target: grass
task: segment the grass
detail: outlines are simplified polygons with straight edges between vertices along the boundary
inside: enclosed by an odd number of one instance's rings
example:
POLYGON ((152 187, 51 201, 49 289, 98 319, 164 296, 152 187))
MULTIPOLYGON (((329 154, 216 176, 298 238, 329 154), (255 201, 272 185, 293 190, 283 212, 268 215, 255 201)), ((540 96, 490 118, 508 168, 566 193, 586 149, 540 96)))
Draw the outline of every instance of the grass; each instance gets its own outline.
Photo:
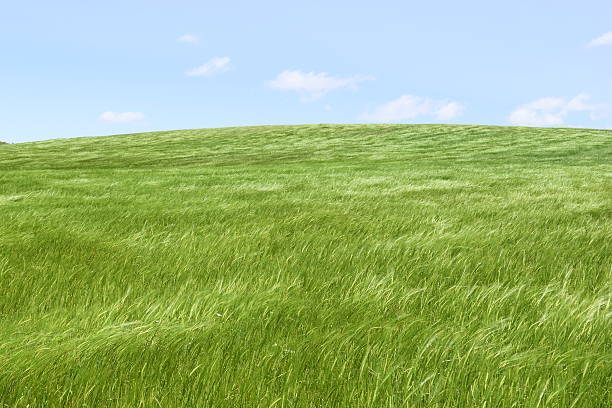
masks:
POLYGON ((189 130, 1 145, 0 158, 0 407, 609 407, 612 397, 612 309, 612 131, 470 126, 346 125, 309 125, 189 130))

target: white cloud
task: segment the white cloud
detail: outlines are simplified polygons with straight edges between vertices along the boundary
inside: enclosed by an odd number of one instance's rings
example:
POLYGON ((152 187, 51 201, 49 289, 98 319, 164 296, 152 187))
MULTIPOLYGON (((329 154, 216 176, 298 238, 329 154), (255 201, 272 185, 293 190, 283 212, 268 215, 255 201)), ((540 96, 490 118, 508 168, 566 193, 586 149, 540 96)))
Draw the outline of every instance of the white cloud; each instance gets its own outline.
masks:
POLYGON ((440 107, 435 113, 436 119, 443 120, 441 121, 451 120, 461 115, 466 107, 456 102, 449 102, 440 107))
POLYGON ((612 45, 612 32, 608 32, 596 38, 595 38, 589 42, 588 47, 593 47, 607 45, 612 45))
POLYGON ((285 91, 294 91, 301 95, 302 101, 313 101, 319 99, 327 93, 335 89, 346 88, 356 89, 358 83, 369 80, 375 79, 370 76, 357 75, 344 78, 334 77, 325 72, 316 73, 314 72, 305 72, 298 70, 293 71, 287 70, 282 72, 273 80, 267 81, 268 86, 274 89, 285 91))
POLYGON ((189 34, 185 34, 176 39, 178 40, 176 41, 183 43, 195 44, 199 42, 201 40, 195 35, 189 34))
POLYGON ((456 102, 445 100, 439 100, 413 95, 402 95, 401 97, 377 107, 372 113, 368 112, 362 115, 362 119, 377 122, 394 122, 412 119, 419 117, 429 117, 441 121, 446 121, 451 120, 461 115, 466 107, 456 102))
POLYGON ((569 100, 555 97, 546 97, 520 106, 513 111, 509 116, 508 121, 517 125, 532 126, 554 126, 564 124, 567 117, 571 112, 589 112, 590 119, 597 120, 606 117, 611 107, 605 104, 589 104, 590 96, 586 94, 580 94, 569 100))
POLYGON ((185 73, 188 76, 209 76, 215 74, 224 72, 230 69, 229 64, 231 60, 229 57, 214 57, 204 64, 191 70, 185 73))
POLYGON ((126 123, 138 121, 144 119, 144 114, 140 112, 118 112, 106 111, 99 116, 99 119, 107 123, 126 123))

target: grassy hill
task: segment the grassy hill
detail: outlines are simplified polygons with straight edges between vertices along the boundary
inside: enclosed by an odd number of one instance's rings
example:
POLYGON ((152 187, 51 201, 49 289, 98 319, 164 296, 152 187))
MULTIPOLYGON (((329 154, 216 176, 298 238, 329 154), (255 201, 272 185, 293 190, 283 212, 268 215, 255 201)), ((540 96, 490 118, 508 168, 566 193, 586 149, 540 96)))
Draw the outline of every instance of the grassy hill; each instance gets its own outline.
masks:
POLYGON ((612 131, 471 126, 363 125, 308 125, 188 130, 0 145, 0 407, 605 407, 611 400, 612 131))

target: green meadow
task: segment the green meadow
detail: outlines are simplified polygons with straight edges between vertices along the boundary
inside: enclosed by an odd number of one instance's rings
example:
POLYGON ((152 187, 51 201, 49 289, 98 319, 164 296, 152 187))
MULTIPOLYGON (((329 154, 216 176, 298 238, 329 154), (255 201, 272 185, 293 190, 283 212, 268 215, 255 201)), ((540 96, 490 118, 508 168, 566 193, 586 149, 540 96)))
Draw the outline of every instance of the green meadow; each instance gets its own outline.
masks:
POLYGON ((90 407, 608 407, 612 405, 612 131, 479 126, 405 125, 308 125, 186 130, 0 145, 0 407, 39 408, 90 407))

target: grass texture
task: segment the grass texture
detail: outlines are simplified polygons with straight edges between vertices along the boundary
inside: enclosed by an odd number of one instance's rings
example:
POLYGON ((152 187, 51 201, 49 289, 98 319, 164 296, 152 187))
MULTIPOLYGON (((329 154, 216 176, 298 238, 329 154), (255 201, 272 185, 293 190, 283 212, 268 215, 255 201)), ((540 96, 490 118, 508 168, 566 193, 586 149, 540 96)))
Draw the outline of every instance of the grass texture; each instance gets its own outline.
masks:
POLYGON ((612 270, 612 131, 601 130, 429 125, 307 125, 188 130, 0 145, 0 407, 570 407, 609 407, 612 397, 612 270))

